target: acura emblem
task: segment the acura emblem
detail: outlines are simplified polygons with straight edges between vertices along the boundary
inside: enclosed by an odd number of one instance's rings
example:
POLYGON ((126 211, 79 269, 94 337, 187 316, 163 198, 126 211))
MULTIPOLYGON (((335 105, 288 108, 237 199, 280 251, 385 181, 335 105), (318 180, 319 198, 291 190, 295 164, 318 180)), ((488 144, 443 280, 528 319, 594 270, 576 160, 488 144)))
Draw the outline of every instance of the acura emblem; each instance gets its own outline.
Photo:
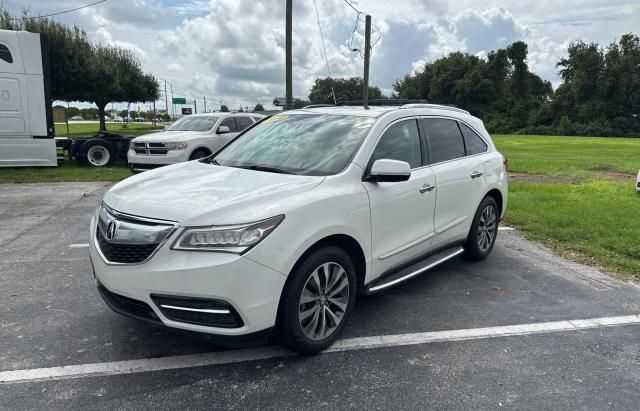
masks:
POLYGON ((118 222, 117 220, 113 220, 108 224, 105 236, 107 240, 113 240, 116 234, 118 227, 118 222))

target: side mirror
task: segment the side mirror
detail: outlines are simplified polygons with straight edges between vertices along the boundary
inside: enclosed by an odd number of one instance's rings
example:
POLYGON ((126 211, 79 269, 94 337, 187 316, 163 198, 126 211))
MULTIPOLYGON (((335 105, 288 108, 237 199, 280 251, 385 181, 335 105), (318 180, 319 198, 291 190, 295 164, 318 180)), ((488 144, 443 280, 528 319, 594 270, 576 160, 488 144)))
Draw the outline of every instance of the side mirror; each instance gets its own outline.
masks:
POLYGON ((230 129, 228 126, 222 125, 218 127, 217 134, 223 134, 230 133, 230 129))
POLYGON ((410 166, 407 162, 388 159, 379 159, 374 162, 369 173, 364 180, 374 182, 397 182, 406 181, 410 178, 411 172, 410 166))

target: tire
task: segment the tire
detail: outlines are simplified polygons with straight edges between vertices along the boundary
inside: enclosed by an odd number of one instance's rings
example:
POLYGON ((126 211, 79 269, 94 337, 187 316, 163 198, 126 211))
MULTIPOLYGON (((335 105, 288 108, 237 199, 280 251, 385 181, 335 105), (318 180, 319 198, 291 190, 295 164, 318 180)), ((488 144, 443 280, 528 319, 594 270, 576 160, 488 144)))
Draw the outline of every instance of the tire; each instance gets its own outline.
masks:
POLYGON ((211 155, 212 154, 208 151, 210 150, 202 149, 196 149, 191 155, 189 159, 190 160, 195 160, 207 157, 211 155))
POLYGON ((97 139, 91 139, 85 142, 81 145, 79 160, 84 164, 96 167, 102 167, 114 165, 117 156, 115 148, 113 144, 107 140, 97 139))
POLYGON ((338 247, 328 246, 314 251, 292 271, 282 296, 277 327, 279 340, 294 351, 304 355, 314 354, 328 347, 336 341, 345 325, 355 305, 358 284, 354 265, 347 253, 338 247), (322 291, 318 292, 317 281, 320 281, 322 291), (328 284, 329 292, 325 291, 328 284), (303 298, 308 301, 302 303, 303 298), (329 276, 327 285, 327 272, 329 276))
POLYGON ((498 206, 496 201, 492 196, 487 196, 481 202, 476 212, 464 247, 465 251, 464 256, 468 259, 474 261, 479 261, 485 259, 491 252, 498 234, 499 214, 498 206))

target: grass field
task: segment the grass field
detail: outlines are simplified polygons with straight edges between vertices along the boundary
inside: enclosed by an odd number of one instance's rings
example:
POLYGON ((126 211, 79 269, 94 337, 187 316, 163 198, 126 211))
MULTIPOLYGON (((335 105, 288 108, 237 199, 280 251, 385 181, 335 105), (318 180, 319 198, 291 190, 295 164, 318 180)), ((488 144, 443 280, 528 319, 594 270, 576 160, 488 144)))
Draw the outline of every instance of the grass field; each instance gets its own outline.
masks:
POLYGON ((521 136, 494 136, 495 145, 509 160, 509 170, 518 173, 510 181, 510 193, 506 222, 522 230, 527 238, 539 241, 572 259, 598 266, 627 278, 640 279, 640 196, 635 191, 635 176, 640 166, 640 139, 563 137, 521 136), (527 180, 531 175, 536 175, 532 182, 527 180))
POLYGON ((132 175, 127 165, 120 161, 112 167, 98 168, 80 165, 74 160, 66 160, 57 167, 32 167, 0 168, 0 184, 5 183, 24 183, 49 182, 90 181, 118 181, 123 179, 132 175))
MULTIPOLYGON (((640 139, 530 136, 494 135, 495 146, 509 159, 510 181, 510 192, 506 223, 520 229, 526 237, 543 243, 569 258, 602 267, 607 271, 640 281, 640 196, 634 190, 635 175, 640 167, 640 139)), ((74 161, 66 161, 61 167, 51 168, 0 169, 0 183, 67 181, 118 181, 131 175, 125 164, 103 169, 80 166, 74 161)), ((94 124, 74 124, 74 132, 82 133, 94 124)))
MULTIPOLYGON (((131 123, 127 124, 121 123, 107 123, 107 131, 127 135, 136 135, 136 136, 150 132, 155 129, 162 129, 163 126, 154 127, 149 124, 131 123)), ((79 123, 69 122, 69 136, 74 137, 90 136, 96 133, 99 129, 99 125, 97 122, 93 123, 79 123)), ((59 137, 67 137, 67 128, 65 123, 55 123, 55 135, 59 137)))

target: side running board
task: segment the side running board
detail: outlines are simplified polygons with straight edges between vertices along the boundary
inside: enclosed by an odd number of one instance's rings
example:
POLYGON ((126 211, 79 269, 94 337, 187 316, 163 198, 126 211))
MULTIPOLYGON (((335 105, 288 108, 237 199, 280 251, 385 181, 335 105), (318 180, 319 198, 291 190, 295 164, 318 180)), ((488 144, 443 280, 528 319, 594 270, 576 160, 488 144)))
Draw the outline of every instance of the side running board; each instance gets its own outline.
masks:
POLYGON ((397 271, 392 271, 387 275, 383 275, 366 286, 365 294, 372 294, 396 285, 416 276, 450 259, 463 253, 464 249, 462 246, 456 246, 438 252, 416 262, 397 271))

